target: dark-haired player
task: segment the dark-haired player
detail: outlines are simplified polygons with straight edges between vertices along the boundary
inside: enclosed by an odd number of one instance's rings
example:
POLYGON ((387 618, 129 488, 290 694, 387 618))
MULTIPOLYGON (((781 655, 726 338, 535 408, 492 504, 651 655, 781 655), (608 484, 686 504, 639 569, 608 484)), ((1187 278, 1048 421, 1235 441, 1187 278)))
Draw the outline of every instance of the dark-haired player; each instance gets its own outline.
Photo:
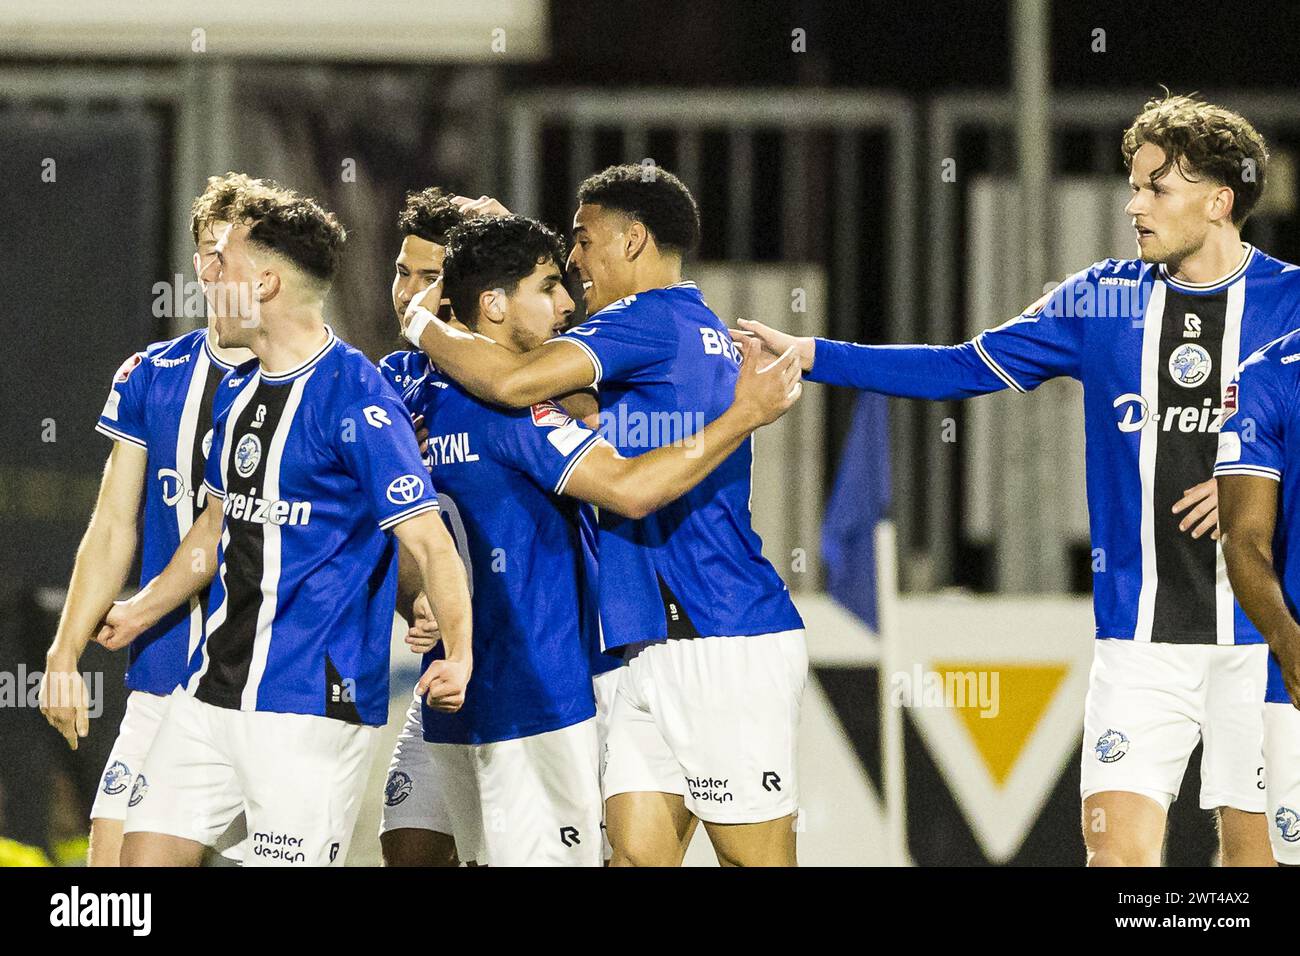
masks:
MULTIPOLYGON (((599 639, 597 567, 582 524, 590 512, 571 498, 596 505, 603 511, 638 518, 678 498, 730 457, 753 430, 781 415, 798 396, 792 357, 765 372, 747 362, 734 386, 734 402, 706 428, 644 454, 628 458, 550 400, 517 411, 486 404, 432 370, 404 394, 405 403, 430 421, 429 458, 442 503, 472 574, 475 670, 464 709, 453 715, 424 710, 423 728, 449 808, 460 856, 495 865, 599 864, 601 801, 597 727, 590 657, 599 639)), ((444 265, 444 287, 457 317, 487 344, 510 354, 529 354, 566 327, 574 305, 562 282, 563 245, 555 234, 532 219, 509 217, 474 219, 452 231, 444 265)), ((614 576, 608 585, 619 589, 625 582, 614 576)))
MULTIPOLYGON (((203 473, 211 431, 211 407, 218 384, 229 369, 252 356, 246 349, 222 348, 209 326, 151 346, 129 357, 118 370, 96 429, 115 443, 105 467, 97 503, 78 552, 63 614, 47 659, 47 693, 42 705, 47 716, 75 750, 77 739, 89 731, 75 665, 100 620, 122 588, 140 543, 143 582, 163 568, 204 506, 203 473), (70 699, 58 701, 59 688, 70 690, 70 699)), ((137 798, 137 778, 165 714, 169 694, 183 680, 188 659, 203 635, 205 591, 155 625, 131 646, 126 682, 131 693, 92 808, 88 866, 117 866, 128 803, 137 798)), ((196 245, 194 268, 206 292, 220 292, 209 282, 216 244, 240 205, 256 192, 276 190, 275 184, 234 172, 211 178, 191 209, 191 231, 196 245)))
POLYGON ((1189 755, 1203 741, 1201 807, 1218 809, 1223 865, 1270 864, 1261 747, 1265 660, 1260 633, 1233 598, 1216 529, 1218 500, 1211 474, 1220 424, 1233 407, 1224 394, 1242 358, 1300 324, 1300 271, 1240 241, 1240 230, 1262 193, 1267 155, 1263 139, 1240 114, 1187 97, 1170 97, 1146 104, 1122 139, 1133 196, 1125 210, 1133 219, 1139 259, 1104 260, 1068 279, 1018 317, 959 346, 864 346, 818 339, 796 339, 752 322, 741 325, 773 349, 796 348, 812 379, 906 397, 953 400, 1010 388, 1023 393, 1056 376, 1072 376, 1084 384, 1088 499, 1093 549, 1104 549, 1107 570, 1093 574, 1097 643, 1085 713, 1081 784, 1088 860, 1092 865, 1160 865, 1167 808, 1178 793, 1189 755))
POLYGON ((345 233, 334 217, 306 198, 273 196, 247 202, 216 248, 218 280, 249 292, 217 312, 215 327, 220 344, 248 348, 258 357, 227 374, 214 401, 214 433, 204 481, 210 501, 165 569, 132 598, 114 605, 97 640, 113 649, 123 646, 212 580, 207 631, 144 766, 148 784, 126 818, 123 860, 126 865, 192 865, 238 812, 246 813, 249 838, 244 865, 344 865, 376 732, 387 719, 389 650, 397 573, 396 535, 418 564, 447 655, 428 669, 419 684, 433 706, 453 711, 461 706, 472 666, 468 596, 463 566, 444 526, 405 409, 375 367, 323 324, 322 309, 339 261, 345 233))
MULTIPOLYGON (((616 864, 679 865, 698 819, 702 819, 722 863, 792 865, 796 861, 793 817, 797 808, 797 724, 807 665, 803 626, 783 582, 763 555, 749 513, 752 447, 747 439, 695 488, 652 513, 631 515, 600 509, 601 616, 605 643, 628 658, 611 715, 604 780, 608 829, 616 864)), ((458 332, 425 310, 413 308, 407 332, 443 372, 486 401, 520 408, 594 385, 599 388, 602 432, 620 454, 631 456, 674 442, 724 413, 741 370, 726 328, 680 271, 699 236, 698 210, 687 188, 667 171, 639 166, 616 166, 585 180, 579 191, 570 266, 582 280, 589 321, 525 353, 510 353, 458 332)))

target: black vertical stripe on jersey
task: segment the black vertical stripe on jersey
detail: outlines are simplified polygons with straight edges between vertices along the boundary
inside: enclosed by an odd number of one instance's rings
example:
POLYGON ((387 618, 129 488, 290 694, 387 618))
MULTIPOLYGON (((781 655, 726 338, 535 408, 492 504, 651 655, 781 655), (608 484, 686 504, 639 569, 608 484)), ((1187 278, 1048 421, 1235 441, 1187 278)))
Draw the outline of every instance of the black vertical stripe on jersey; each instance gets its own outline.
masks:
POLYGON ((326 689, 324 716, 355 724, 362 724, 355 701, 356 685, 355 679, 346 683, 327 652, 325 658, 325 676, 326 689))
MULTIPOLYGON (((190 470, 186 480, 194 495, 193 517, 197 520, 207 503, 207 494, 204 484, 206 468, 206 456, 204 452, 204 441, 211 429, 212 407, 215 393, 228 370, 209 360, 206 377, 192 436, 190 470)), ((202 620, 206 621, 209 610, 209 600, 210 588, 204 588, 198 596, 202 620)))
POLYGON ((1159 419, 1147 427, 1158 428, 1153 487, 1155 561, 1157 580, 1151 640, 1175 643, 1216 643, 1217 625, 1215 577, 1217 548, 1209 533, 1196 540, 1178 528, 1186 513, 1175 515, 1171 510, 1187 489, 1208 480, 1212 475, 1217 446, 1217 433, 1208 431, 1179 432, 1176 419, 1166 431, 1166 417, 1174 406, 1201 408, 1208 397, 1212 408, 1219 407, 1223 340, 1227 307, 1227 291, 1213 296, 1189 296, 1167 288, 1157 366, 1159 419), (1181 387, 1169 371, 1169 359, 1175 350, 1189 342, 1206 349, 1214 364, 1206 380, 1194 388, 1181 387), (1186 313, 1193 313, 1201 319, 1201 332, 1198 338, 1184 338, 1186 313))
MULTIPOLYGON (((261 588, 264 569, 264 524, 227 517, 225 524, 230 539, 224 553, 226 568, 226 619, 207 635, 208 667, 195 692, 196 698, 212 705, 238 709, 248 678, 262 597, 261 588)), ((273 439, 293 385, 272 386, 259 382, 254 394, 227 433, 229 465, 225 479, 227 497, 236 493, 264 497, 267 464, 273 439), (261 457, 252 473, 247 477, 240 476, 236 468, 236 451, 247 434, 256 435, 261 442, 261 457), (266 416, 260 427, 252 426, 259 405, 266 405, 266 416)))
POLYGON ((693 639, 701 636, 689 617, 684 607, 669 587, 661 575, 657 576, 664 608, 668 639, 693 639))

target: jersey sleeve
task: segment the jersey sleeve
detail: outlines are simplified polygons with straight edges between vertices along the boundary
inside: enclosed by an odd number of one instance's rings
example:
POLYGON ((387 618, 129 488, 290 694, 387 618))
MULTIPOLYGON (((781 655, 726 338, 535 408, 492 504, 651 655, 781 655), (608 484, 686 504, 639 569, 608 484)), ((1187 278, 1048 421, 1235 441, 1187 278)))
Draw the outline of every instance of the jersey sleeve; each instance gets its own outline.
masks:
POLYGON ((422 461, 408 411, 388 387, 375 389, 344 412, 340 419, 338 442, 346 469, 359 484, 369 510, 381 529, 387 531, 404 521, 424 512, 438 510, 437 496, 422 461))
POLYGON ((1280 481, 1282 475, 1286 417, 1286 392, 1276 380, 1275 368, 1264 353, 1258 353, 1245 362, 1233 382, 1226 387, 1221 405, 1220 426, 1214 476, 1238 475, 1262 477, 1280 481))
POLYGON ((1079 378, 1083 348, 1084 319, 1074 314, 1073 304, 1080 299, 1084 286, 1094 281, 1090 270, 1071 277, 1041 298, 1022 314, 995 328, 982 333, 971 342, 980 358, 1007 386, 1021 392, 1028 392, 1049 379, 1064 376, 1079 378))
POLYGON ((1087 271, 1069 279, 1017 317, 962 344, 949 346, 911 345, 865 345, 816 339, 813 365, 806 378, 811 381, 857 388, 897 397, 942 400, 964 399, 1010 388, 1023 393, 1056 376, 1078 377, 1083 346, 1082 321, 1069 313, 1079 283, 1089 282, 1087 271))
POLYGON ((546 400, 503 421, 494 435, 493 453, 501 462, 526 474, 546 490, 561 494, 578 464, 600 440, 598 434, 583 423, 572 418, 555 402, 546 400))
POLYGON ((591 386, 599 386, 603 381, 634 382, 652 378, 674 359, 675 351, 674 338, 654 314, 648 300, 633 295, 608 307, 586 322, 549 341, 569 342, 581 348, 591 360, 595 374, 591 386))
POLYGON ((107 400, 96 425, 97 431, 116 441, 125 441, 147 449, 147 398, 150 367, 146 360, 146 352, 137 352, 126 359, 115 373, 107 400))

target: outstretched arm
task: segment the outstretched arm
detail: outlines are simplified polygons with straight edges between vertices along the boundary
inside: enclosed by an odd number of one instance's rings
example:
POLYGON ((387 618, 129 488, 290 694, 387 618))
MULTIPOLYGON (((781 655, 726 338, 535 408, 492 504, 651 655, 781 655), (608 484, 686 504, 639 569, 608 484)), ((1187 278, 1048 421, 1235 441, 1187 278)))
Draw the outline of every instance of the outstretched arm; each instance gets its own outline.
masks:
POLYGON ((981 354, 977 340, 953 346, 903 345, 870 346, 818 338, 791 336, 757 322, 740 319, 740 340, 748 334, 758 338, 769 351, 781 352, 794 347, 809 381, 860 389, 898 397, 938 400, 964 399, 1016 386, 1010 379, 1001 377, 981 354))

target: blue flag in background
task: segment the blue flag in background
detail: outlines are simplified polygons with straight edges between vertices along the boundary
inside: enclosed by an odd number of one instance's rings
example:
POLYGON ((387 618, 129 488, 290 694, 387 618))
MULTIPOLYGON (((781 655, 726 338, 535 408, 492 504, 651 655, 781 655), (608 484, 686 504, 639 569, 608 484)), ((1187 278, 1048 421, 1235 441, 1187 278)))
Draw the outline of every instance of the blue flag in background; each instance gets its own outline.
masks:
POLYGON ((824 520, 822 534, 822 553, 827 567, 827 591, 841 604, 856 614, 874 631, 878 630, 877 579, 875 536, 876 524, 886 516, 890 502, 890 448, 888 422, 888 397, 865 391, 859 396, 824 520))

